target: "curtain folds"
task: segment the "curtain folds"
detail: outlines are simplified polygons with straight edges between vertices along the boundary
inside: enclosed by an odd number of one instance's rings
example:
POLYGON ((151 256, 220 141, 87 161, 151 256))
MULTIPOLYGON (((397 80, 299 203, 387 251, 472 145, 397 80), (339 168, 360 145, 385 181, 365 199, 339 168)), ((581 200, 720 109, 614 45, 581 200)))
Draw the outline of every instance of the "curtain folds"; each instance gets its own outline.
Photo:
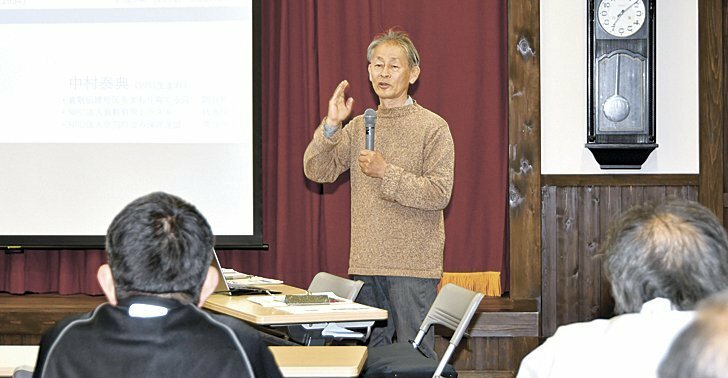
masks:
MULTIPOLYGON (((271 247, 266 251, 220 251, 222 265, 255 274, 281 278, 290 284, 305 287, 317 271, 326 271, 340 275, 347 275, 350 225, 348 173, 332 184, 321 185, 306 180, 302 168, 302 156, 315 128, 326 113, 328 100, 336 85, 345 78, 350 82, 349 95, 355 99, 353 114, 378 106, 367 76, 366 49, 373 35, 395 25, 409 32, 421 56, 421 75, 412 92, 413 98, 423 106, 439 114, 449 123, 455 144, 455 182, 451 202, 445 212, 446 228, 445 270, 451 272, 505 271, 507 238, 507 24, 507 2, 496 0, 367 0, 351 1, 329 0, 262 0, 262 67, 263 192, 264 240, 271 247)), ((103 251, 28 251, 17 255, 0 255, 0 291, 15 293, 45 292, 101 294, 95 280, 95 270, 106 260, 103 251)))

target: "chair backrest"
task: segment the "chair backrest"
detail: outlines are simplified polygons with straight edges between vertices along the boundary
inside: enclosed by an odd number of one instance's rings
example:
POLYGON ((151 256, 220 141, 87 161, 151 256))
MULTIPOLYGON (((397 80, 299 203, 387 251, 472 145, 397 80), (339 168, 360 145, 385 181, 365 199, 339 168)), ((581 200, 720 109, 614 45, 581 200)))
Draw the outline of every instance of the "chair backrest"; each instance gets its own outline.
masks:
POLYGON ((308 292, 332 292, 336 295, 343 298, 353 300, 356 298, 364 283, 359 280, 353 280, 334 275, 326 272, 319 272, 313 278, 308 288, 308 292))
POLYGON ((15 368, 12 375, 12 378, 32 378, 33 376, 34 371, 34 367, 29 366, 25 365, 22 365, 15 368))
POLYGON ((442 287, 429 311, 419 329, 425 332, 434 324, 440 324, 449 328, 455 332, 449 343, 457 345, 462 337, 484 294, 472 291, 453 284, 447 284, 442 287))
POLYGON ((463 336, 479 304, 483 298, 484 294, 472 291, 450 283, 443 286, 440 290, 434 302, 420 327, 418 334, 414 342, 414 347, 418 346, 425 334, 433 324, 440 324, 449 328, 455 332, 450 339, 449 344, 441 359, 433 377, 439 376, 450 358, 455 348, 459 343, 463 336))

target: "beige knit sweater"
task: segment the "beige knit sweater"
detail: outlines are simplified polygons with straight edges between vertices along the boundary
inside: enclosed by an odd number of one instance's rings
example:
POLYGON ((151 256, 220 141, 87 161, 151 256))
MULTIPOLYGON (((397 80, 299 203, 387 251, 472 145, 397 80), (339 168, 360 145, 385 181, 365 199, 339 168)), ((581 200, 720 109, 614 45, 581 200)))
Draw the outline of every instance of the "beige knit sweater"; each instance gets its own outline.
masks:
POLYGON ((378 108, 375 132, 375 150, 381 153, 388 165, 383 178, 372 178, 361 172, 356 160, 365 143, 363 115, 358 116, 328 139, 323 133, 323 122, 317 129, 304 154, 304 172, 309 179, 321 183, 334 182, 341 173, 350 168, 351 198, 351 246, 348 274, 402 276, 426 278, 440 278, 443 270, 444 228, 443 210, 449 203, 454 177, 454 145, 447 123, 436 114, 416 104, 390 109, 378 108))

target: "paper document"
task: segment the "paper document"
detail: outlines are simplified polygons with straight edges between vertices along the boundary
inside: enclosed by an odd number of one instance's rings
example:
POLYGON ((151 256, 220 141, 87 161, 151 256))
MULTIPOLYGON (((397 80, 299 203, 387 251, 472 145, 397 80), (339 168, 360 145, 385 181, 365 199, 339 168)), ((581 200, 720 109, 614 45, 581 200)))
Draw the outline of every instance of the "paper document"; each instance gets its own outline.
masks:
POLYGON ((227 268, 222 268, 223 274, 226 280, 237 283, 247 285, 255 286, 256 285, 277 284, 281 284, 284 282, 281 280, 257 276, 249 274, 238 272, 233 269, 227 268))
POLYGON ((230 280, 232 282, 252 286, 265 285, 282 284, 284 281, 280 280, 251 275, 245 278, 230 280))
POLYGON ((339 312, 353 312, 371 310, 371 307, 353 302, 347 303, 337 303, 325 305, 294 306, 279 307, 280 310, 294 314, 320 313, 339 312))
POLYGON ((273 295, 259 296, 248 298, 248 300, 264 307, 322 307, 331 309, 333 305, 337 308, 342 305, 350 304, 362 306, 349 300, 337 296, 331 292, 322 292, 318 293, 312 293, 310 294, 325 295, 332 299, 332 302, 328 304, 299 306, 291 306, 285 303, 285 295, 273 295))
POLYGON ((248 298, 247 300, 262 306, 265 307, 283 307, 287 306, 284 301, 285 295, 267 295, 265 296, 257 296, 248 298))
POLYGON ((222 272, 226 280, 239 279, 247 278, 250 277, 250 276, 251 275, 238 272, 233 269, 227 268, 222 268, 222 272))

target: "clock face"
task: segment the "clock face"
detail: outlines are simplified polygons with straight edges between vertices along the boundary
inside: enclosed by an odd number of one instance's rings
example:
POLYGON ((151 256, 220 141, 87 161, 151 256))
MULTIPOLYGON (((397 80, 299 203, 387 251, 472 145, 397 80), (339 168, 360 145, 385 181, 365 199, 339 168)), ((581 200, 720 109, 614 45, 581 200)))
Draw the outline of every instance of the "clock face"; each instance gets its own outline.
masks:
POLYGON ((641 0, 602 0, 598 7, 597 18, 602 28, 608 33, 617 37, 627 37, 636 33, 644 25, 646 17, 645 3, 641 0))

